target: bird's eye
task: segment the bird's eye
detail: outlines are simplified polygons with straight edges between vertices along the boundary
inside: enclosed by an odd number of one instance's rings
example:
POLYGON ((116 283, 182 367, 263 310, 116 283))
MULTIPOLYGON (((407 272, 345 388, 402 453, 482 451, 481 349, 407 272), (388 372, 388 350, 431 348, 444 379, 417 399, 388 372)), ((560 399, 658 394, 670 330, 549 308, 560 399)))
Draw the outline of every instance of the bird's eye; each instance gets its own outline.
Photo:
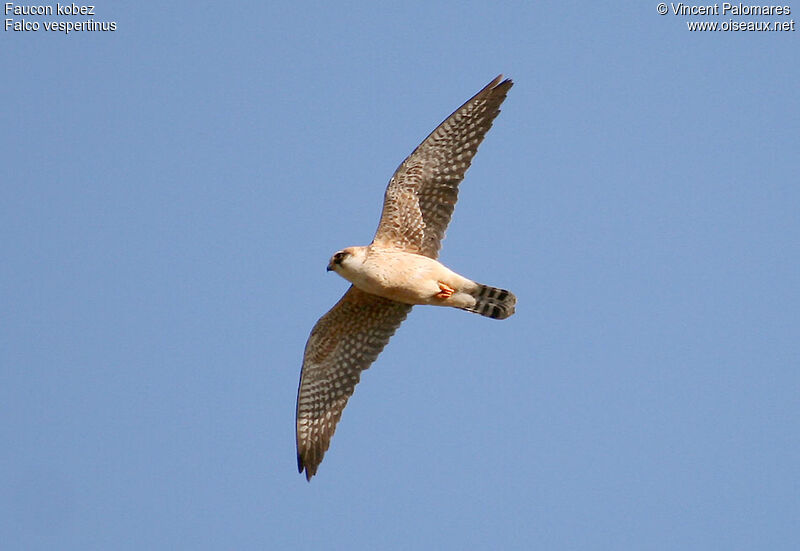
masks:
POLYGON ((347 254, 343 252, 337 252, 334 256, 334 263, 339 264, 340 264, 347 254))

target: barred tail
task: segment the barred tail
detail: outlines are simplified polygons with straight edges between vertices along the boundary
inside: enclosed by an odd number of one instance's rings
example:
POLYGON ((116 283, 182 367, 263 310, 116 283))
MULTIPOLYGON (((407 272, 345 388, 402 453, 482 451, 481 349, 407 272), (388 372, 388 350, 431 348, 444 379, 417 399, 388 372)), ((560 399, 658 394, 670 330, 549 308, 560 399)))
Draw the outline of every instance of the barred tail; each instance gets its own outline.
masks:
POLYGON ((469 293, 475 298, 475 305, 463 308, 464 310, 472 312, 495 319, 504 319, 514 314, 515 310, 516 298, 514 294, 506 290, 480 284, 476 284, 475 289, 469 293))

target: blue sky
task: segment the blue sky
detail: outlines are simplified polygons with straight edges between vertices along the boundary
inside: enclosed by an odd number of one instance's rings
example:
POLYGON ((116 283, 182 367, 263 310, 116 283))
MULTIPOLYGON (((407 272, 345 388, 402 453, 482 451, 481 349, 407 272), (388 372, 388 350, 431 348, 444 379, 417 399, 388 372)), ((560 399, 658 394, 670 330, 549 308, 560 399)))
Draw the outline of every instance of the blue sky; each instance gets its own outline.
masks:
POLYGON ((0 297, 0 538, 11 549, 797 549, 800 544, 800 399, 800 167, 800 51, 797 32, 688 32, 686 20, 763 20, 757 16, 689 17, 657 14, 656 2, 597 3, 545 2, 494 7, 476 2, 222 5, 208 2, 106 3, 96 4, 94 20, 117 22, 115 33, 2 32, 0 101, 2 166, 0 297), (516 83, 467 175, 440 259, 472 279, 512 289, 519 298, 517 314, 503 323, 453 310, 417 307, 358 386, 317 475, 310 484, 295 471, 294 412, 302 350, 312 325, 346 290, 346 281, 324 271, 330 254, 345 246, 370 242, 386 185, 397 164, 449 113, 502 71, 516 83))

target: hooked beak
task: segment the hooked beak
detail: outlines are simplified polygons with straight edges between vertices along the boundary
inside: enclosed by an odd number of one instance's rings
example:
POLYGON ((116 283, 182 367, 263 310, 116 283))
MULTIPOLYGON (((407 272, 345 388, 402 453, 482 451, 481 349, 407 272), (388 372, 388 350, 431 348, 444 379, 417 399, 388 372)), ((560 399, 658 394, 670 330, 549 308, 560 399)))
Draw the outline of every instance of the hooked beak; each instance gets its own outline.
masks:
POLYGON ((328 272, 333 271, 332 263, 329 263, 327 266, 326 271, 328 272))

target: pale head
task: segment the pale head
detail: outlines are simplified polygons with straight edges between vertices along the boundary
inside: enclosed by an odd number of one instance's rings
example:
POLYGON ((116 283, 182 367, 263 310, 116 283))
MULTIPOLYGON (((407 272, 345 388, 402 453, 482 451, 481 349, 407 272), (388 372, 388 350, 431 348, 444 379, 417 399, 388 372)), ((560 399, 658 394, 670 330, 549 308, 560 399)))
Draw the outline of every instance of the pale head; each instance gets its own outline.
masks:
POLYGON ((334 271, 346 279, 351 279, 348 275, 358 271, 365 259, 367 247, 349 247, 335 253, 331 258, 327 267, 327 271, 334 271))

